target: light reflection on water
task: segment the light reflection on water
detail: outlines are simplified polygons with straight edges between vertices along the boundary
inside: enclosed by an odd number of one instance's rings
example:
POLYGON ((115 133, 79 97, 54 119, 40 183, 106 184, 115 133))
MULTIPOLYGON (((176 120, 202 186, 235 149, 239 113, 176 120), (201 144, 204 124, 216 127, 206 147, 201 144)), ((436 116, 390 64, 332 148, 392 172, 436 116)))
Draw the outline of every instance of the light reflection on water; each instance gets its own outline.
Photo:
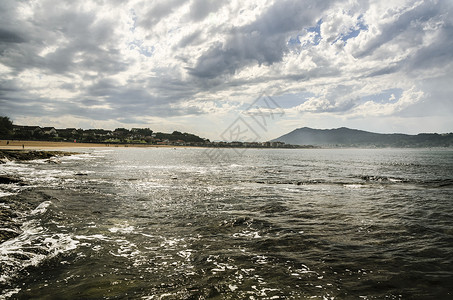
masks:
POLYGON ((43 299, 51 299, 56 295, 62 298, 223 299, 242 299, 359 298, 449 298, 453 292, 449 284, 453 278, 453 225, 453 150, 249 150, 229 161, 209 162, 201 149, 129 149, 91 150, 87 154, 65 158, 60 166, 32 163, 5 166, 10 174, 16 172, 30 184, 15 196, 2 197, 13 203, 26 200, 39 208, 21 218, 34 224, 32 236, 28 231, 2 245, 0 255, 4 266, 0 285, 7 295, 21 299, 37 295, 43 299))

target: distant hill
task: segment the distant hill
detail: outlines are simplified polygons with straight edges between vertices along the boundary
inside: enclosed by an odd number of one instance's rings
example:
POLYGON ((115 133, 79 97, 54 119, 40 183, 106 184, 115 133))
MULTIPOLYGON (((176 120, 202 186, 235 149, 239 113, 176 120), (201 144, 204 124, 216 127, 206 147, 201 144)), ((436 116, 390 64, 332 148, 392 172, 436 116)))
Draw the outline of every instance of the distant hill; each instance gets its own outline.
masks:
POLYGON ((332 147, 453 147, 453 133, 444 134, 430 133, 422 133, 417 135, 397 134, 381 134, 343 127, 334 129, 315 129, 304 127, 295 130, 273 140, 295 145, 308 145, 332 147))

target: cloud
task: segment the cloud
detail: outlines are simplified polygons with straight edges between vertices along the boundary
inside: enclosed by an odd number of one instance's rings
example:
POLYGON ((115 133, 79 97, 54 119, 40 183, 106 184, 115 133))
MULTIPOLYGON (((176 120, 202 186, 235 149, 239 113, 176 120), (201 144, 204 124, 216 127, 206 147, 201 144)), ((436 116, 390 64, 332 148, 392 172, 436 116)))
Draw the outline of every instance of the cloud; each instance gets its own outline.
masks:
MULTIPOLYGON (((218 126, 220 117, 230 121, 264 91, 278 99, 285 99, 285 126, 310 119, 320 126, 334 125, 333 120, 369 125, 369 118, 432 118, 432 125, 438 115, 452 115, 451 88, 453 57, 453 4, 450 0, 414 1, 341 1, 251 0, 224 2, 210 0, 128 1, 56 1, 45 0, 36 2, 5 0, 0 2, 0 112, 19 120, 57 120, 61 123, 64 118, 83 124, 138 125, 153 121, 156 127, 173 129, 173 124, 185 125, 204 133, 218 126)), ((439 132, 450 123, 441 122, 439 132)))
POLYGON ((346 112, 350 110, 357 105, 355 100, 351 100, 343 102, 336 102, 330 101, 326 99, 320 98, 310 98, 310 99, 294 108, 299 112, 303 112, 330 113, 335 113, 346 112))
POLYGON ((25 41, 25 40, 22 36, 15 32, 2 29, 0 29, 0 43, 2 44, 17 43, 21 43, 25 41))
POLYGON ((358 106, 352 111, 351 115, 352 117, 385 116, 391 116, 396 115, 401 112, 410 107, 418 102, 422 101, 423 97, 425 96, 423 92, 418 90, 414 86, 412 88, 404 91, 401 96, 397 101, 390 101, 382 103, 377 102, 373 101, 367 101, 362 104, 358 106))
POLYGON ((196 42, 201 40, 201 33, 202 35, 201 29, 200 31, 196 31, 189 34, 185 36, 181 39, 177 45, 177 48, 183 48, 189 45, 191 45, 195 43, 196 42))
POLYGON ((199 57, 195 66, 189 69, 190 74, 199 77, 211 79, 219 76, 228 75, 233 75, 237 70, 252 64, 265 65, 271 65, 282 60, 283 56, 288 50, 286 42, 290 35, 314 24, 319 13, 329 5, 328 1, 312 2, 296 1, 280 1, 276 2, 253 22, 243 26, 231 29, 225 42, 218 42, 205 52, 199 57), (311 9, 306 9, 308 5, 311 9))
POLYGON ((215 12, 221 7, 225 4, 225 2, 212 0, 194 0, 191 5, 190 7, 190 11, 189 15, 193 21, 198 21, 202 20, 208 16, 211 13, 215 12))
POLYGON ((151 5, 146 11, 145 15, 139 21, 139 25, 147 28, 151 28, 176 10, 180 6, 184 4, 185 0, 169 0, 167 1, 153 1, 151 5))

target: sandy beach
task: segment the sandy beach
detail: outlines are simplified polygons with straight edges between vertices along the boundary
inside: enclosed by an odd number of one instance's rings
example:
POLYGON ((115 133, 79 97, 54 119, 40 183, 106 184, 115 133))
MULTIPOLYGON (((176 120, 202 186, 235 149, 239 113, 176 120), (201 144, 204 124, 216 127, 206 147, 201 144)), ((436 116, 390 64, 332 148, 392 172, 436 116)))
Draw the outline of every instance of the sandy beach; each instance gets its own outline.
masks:
POLYGON ((111 144, 89 143, 60 142, 40 141, 32 141, 10 140, 0 140, 0 149, 9 150, 7 149, 14 150, 20 149, 31 150, 51 149, 68 148, 82 148, 105 147, 177 147, 179 146, 165 145, 129 144, 111 144))

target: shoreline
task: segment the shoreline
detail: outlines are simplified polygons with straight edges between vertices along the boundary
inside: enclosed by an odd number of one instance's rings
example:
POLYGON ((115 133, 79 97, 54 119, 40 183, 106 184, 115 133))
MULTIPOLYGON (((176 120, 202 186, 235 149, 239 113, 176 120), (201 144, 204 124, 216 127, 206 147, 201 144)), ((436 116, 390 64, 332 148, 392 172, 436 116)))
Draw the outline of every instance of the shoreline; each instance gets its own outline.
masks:
POLYGON ((206 146, 180 145, 131 144, 115 144, 93 143, 56 142, 52 141, 40 141, 18 140, 12 140, 0 139, 0 150, 55 150, 62 149, 60 150, 83 148, 184 148, 226 149, 277 149, 300 150, 310 150, 312 149, 317 150, 350 149, 364 149, 368 150, 391 149, 453 149, 453 147, 340 147, 302 146, 294 148, 266 147, 230 147, 226 146, 224 147, 214 146, 210 147, 206 146))
POLYGON ((85 143, 63 142, 41 141, 14 140, 13 140, 0 140, 0 150, 29 150, 52 149, 75 148, 118 148, 118 147, 125 148, 129 147, 138 148, 144 148, 167 147, 173 148, 180 147, 184 148, 195 147, 193 146, 164 145, 132 144, 113 144, 91 143, 85 143))
POLYGON ((8 140, 2 139, 0 142, 0 150, 39 150, 58 149, 81 148, 183 148, 192 148, 215 149, 287 149, 291 150, 296 149, 320 149, 320 148, 311 146, 291 148, 281 147, 249 147, 227 146, 206 146, 198 145, 200 146, 192 145, 167 145, 145 144, 115 144, 93 143, 83 143, 65 142, 43 141, 15 140, 8 140))

